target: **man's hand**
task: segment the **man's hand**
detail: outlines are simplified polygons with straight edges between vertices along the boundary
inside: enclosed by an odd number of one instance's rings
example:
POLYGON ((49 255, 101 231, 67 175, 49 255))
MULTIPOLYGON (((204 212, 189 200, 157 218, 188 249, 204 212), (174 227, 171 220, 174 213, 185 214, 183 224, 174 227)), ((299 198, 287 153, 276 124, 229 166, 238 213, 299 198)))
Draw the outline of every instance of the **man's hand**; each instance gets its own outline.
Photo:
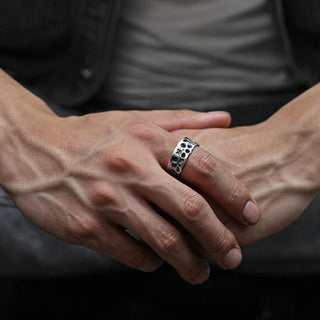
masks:
MULTIPOLYGON (((191 283, 203 283, 209 275, 209 268, 206 260, 187 240, 175 226, 156 212, 159 208, 178 222, 205 248, 208 255, 222 267, 228 269, 236 267, 241 262, 241 252, 233 235, 220 221, 204 198, 187 184, 195 186, 199 190, 205 191, 239 222, 246 223, 245 217, 252 218, 252 212, 257 213, 257 207, 248 208, 247 203, 254 203, 246 188, 237 180, 209 153, 197 147, 190 157, 181 176, 183 183, 166 172, 167 162, 179 139, 168 131, 145 119, 157 113, 119 112, 115 111, 91 114, 81 117, 60 118, 51 112, 42 101, 36 98, 10 79, 1 85, 7 85, 7 98, 0 99, 0 137, 1 141, 0 170, 1 185, 7 190, 23 214, 36 225, 57 237, 68 242, 86 246, 130 266, 145 271, 155 270, 164 260, 171 264, 183 278, 191 283)), ((171 112, 172 118, 181 116, 181 112, 171 112)), ((174 129, 166 119, 163 127, 174 129)), ((162 119, 159 113, 157 119, 162 119)))
POLYGON ((256 225, 248 227, 241 226, 220 210, 214 200, 207 196, 208 200, 226 226, 234 233, 241 246, 247 246, 282 230, 296 220, 304 211, 319 192, 320 188, 320 171, 319 106, 320 86, 318 85, 291 102, 266 121, 258 125, 228 129, 188 130, 181 130, 174 133, 179 136, 188 136, 196 140, 206 150, 210 152, 234 174, 239 180, 245 184, 258 204, 261 211, 261 219, 256 225))

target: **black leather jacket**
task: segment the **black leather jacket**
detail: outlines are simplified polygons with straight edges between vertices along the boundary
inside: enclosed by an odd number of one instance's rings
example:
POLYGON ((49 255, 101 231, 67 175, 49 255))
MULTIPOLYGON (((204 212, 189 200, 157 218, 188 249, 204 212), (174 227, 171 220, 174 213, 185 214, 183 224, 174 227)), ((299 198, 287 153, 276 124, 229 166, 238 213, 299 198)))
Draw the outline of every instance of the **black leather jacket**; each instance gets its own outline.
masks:
MULTIPOLYGON (((96 94, 105 78, 109 66, 113 40, 115 35, 122 0, 0 0, 0 67, 13 75, 18 80, 37 92, 48 97, 53 101, 62 105, 74 105, 83 104, 96 94)), ((297 77, 304 81, 308 86, 320 81, 320 0, 270 0, 271 5, 277 10, 278 20, 282 32, 288 58, 297 77)))

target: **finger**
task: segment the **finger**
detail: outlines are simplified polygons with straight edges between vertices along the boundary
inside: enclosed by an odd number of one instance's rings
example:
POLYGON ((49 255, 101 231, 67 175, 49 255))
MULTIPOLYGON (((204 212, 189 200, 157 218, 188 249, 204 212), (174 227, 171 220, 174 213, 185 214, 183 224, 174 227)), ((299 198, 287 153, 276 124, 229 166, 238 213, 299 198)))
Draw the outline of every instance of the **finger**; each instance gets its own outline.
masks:
POLYGON ((154 271, 163 264, 163 260, 157 255, 147 246, 130 235, 123 228, 117 227, 112 227, 105 233, 105 237, 100 237, 91 242, 91 243, 88 247, 117 261, 125 265, 139 270, 145 272, 150 272, 154 271))
POLYGON ((134 113, 140 116, 146 120, 154 123, 168 131, 172 131, 182 129, 202 129, 216 127, 220 127, 225 128, 230 126, 231 121, 231 117, 229 113, 223 111, 201 112, 194 111, 188 110, 182 109, 184 110, 163 110, 141 111, 136 110, 132 111, 134 113))
MULTIPOLYGON (((256 224, 260 218, 260 212, 256 204, 246 187, 229 172, 227 168, 210 153, 197 146, 189 156, 179 178, 199 189, 200 192, 206 194, 216 202, 231 216, 239 222, 246 225, 256 224)), ((174 143, 166 145, 167 150, 165 150, 159 155, 160 165, 164 168, 168 165, 168 160, 171 156, 171 152, 175 147, 177 140, 174 143)), ((182 141, 179 145, 187 145, 189 144, 182 141)))
POLYGON ((208 196, 213 199, 237 221, 243 224, 256 224, 260 218, 260 212, 258 207, 245 186, 229 172, 227 168, 210 153, 199 148, 196 148, 188 160, 181 174, 181 178, 185 179, 198 188, 205 191, 208 196))
POLYGON ((240 264, 242 257, 240 248, 234 236, 220 221, 216 216, 209 205, 202 196, 192 189, 164 172, 163 177, 153 178, 157 181, 163 181, 164 183, 158 183, 154 182, 152 186, 144 189, 140 191, 144 197, 151 201, 162 210, 168 214, 181 224, 205 250, 208 255, 219 265, 223 268, 228 269, 233 269, 240 264))
POLYGON ((204 257, 198 254, 190 245, 183 235, 171 224, 154 211, 146 202, 142 201, 138 202, 133 199, 131 202, 130 212, 127 213, 127 216, 117 217, 117 223, 119 223, 132 232, 151 247, 157 255, 174 267, 180 276, 185 280, 192 284, 198 284, 202 283, 208 279, 210 271, 209 267, 204 257))

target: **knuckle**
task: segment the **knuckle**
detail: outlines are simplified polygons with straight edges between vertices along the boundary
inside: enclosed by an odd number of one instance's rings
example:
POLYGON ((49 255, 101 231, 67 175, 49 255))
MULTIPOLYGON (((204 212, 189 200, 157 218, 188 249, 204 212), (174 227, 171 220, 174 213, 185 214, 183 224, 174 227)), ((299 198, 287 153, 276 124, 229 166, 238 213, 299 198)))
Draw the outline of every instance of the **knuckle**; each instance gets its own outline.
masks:
POLYGON ((246 192, 241 187, 239 183, 234 183, 234 185, 230 194, 230 202, 233 203, 240 203, 242 204, 245 200, 246 196, 246 192))
POLYGON ((199 155, 198 162, 198 169, 201 175, 206 176, 215 176, 219 169, 219 162, 213 156, 213 155, 206 151, 204 151, 199 155))
POLYGON ((202 263, 190 269, 186 272, 185 277, 186 280, 191 283, 197 283, 199 276, 203 271, 205 267, 205 263, 202 263))
POLYGON ((179 109, 177 110, 176 111, 179 117, 183 118, 186 117, 191 116, 189 115, 194 113, 195 112, 187 109, 179 109))
POLYGON ((131 267, 139 270, 145 272, 154 272, 159 266, 159 262, 155 263, 150 260, 147 256, 140 252, 136 252, 130 256, 126 264, 131 267))
POLYGON ((106 157, 106 164, 109 169, 117 173, 121 173, 134 172, 135 166, 132 160, 132 155, 128 154, 129 153, 124 147, 118 146, 113 147, 109 148, 108 153, 106 157))
POLYGON ((213 246, 213 251, 214 253, 223 254, 228 252, 235 244, 234 245, 235 242, 232 235, 225 229, 223 229, 219 234, 218 238, 213 246))
POLYGON ((192 111, 185 109, 178 109, 180 110, 175 110, 175 116, 177 123, 177 127, 180 129, 182 129, 185 122, 187 118, 191 116, 190 115, 192 111))
POLYGON ((142 255, 138 253, 133 253, 135 254, 131 254, 131 255, 128 259, 128 265, 133 268, 138 269, 143 269, 145 265, 145 259, 142 255))
POLYGON ((90 198, 90 202, 93 207, 98 209, 101 208, 112 207, 117 205, 117 198, 114 192, 112 192, 106 188, 101 188, 103 189, 98 189, 94 190, 90 198))
POLYGON ((141 121, 141 111, 139 110, 129 110, 125 112, 127 113, 125 114, 130 115, 130 120, 128 121, 135 122, 141 121))
POLYGON ((134 121, 127 125, 126 130, 127 134, 135 139, 139 141, 150 143, 159 143, 159 136, 154 128, 150 123, 144 122, 140 122, 134 121))
POLYGON ((180 251, 180 238, 178 234, 171 232, 165 231, 161 233, 159 237, 159 244, 160 250, 165 252, 168 253, 176 253, 180 251))
POLYGON ((77 219, 77 222, 73 224, 70 231, 73 236, 76 240, 84 241, 88 241, 93 239, 95 237, 98 227, 98 225, 95 220, 87 218, 88 219, 80 218, 82 219, 77 219))
POLYGON ((182 196, 182 200, 183 208, 182 208, 184 215, 188 218, 194 218, 199 216, 204 210, 205 203, 204 199, 200 195, 193 191, 188 191, 182 196))

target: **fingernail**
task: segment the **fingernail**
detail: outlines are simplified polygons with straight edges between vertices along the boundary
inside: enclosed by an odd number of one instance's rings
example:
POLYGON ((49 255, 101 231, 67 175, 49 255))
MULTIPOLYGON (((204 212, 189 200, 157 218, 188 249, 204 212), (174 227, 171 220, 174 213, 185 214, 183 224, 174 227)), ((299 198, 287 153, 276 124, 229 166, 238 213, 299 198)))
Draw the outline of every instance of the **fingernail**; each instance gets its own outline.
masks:
POLYGON ((218 114, 216 115, 220 114, 224 114, 222 115, 229 114, 229 112, 223 111, 210 111, 207 113, 212 114, 218 114))
POLYGON ((195 281, 195 284, 201 284, 205 282, 209 277, 210 273, 210 268, 207 264, 206 266, 200 274, 195 281))
POLYGON ((242 256, 241 252, 239 248, 235 247, 236 248, 232 248, 223 259, 222 262, 226 269, 233 269, 237 267, 241 262, 242 258, 242 256))
POLYGON ((248 201, 242 213, 243 218, 250 224, 255 224, 259 221, 260 217, 260 213, 259 209, 256 204, 255 205, 252 201, 248 201))

